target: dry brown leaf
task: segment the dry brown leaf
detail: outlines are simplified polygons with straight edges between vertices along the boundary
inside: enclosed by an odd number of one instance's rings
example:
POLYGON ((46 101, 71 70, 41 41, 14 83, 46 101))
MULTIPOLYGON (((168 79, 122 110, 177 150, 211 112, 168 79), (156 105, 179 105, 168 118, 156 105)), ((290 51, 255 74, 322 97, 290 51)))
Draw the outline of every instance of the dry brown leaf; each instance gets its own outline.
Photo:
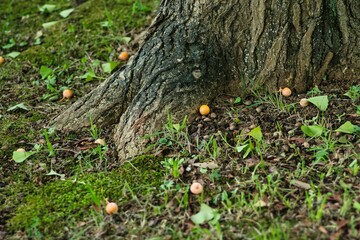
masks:
POLYGON ((219 168, 219 165, 217 164, 213 161, 209 162, 199 163, 195 163, 192 165, 198 167, 202 168, 213 169, 219 168))
POLYGON ((77 227, 81 227, 85 225, 87 223, 85 222, 81 221, 77 223, 77 227))
POLYGON ((302 188, 306 190, 311 189, 311 188, 310 184, 297 180, 291 180, 290 183, 291 184, 297 187, 302 188))
POLYGON ((256 165, 260 162, 260 160, 253 158, 249 158, 245 160, 246 164, 248 167, 252 167, 256 165))
POLYGON ((324 226, 320 226, 319 229, 319 231, 325 234, 328 234, 328 232, 324 226))
POLYGON ((290 138, 291 141, 294 141, 302 144, 307 140, 305 138, 295 137, 290 138))
POLYGON ((256 207, 265 207, 269 206, 269 203, 264 202, 266 201, 260 200, 258 202, 253 205, 256 207))
POLYGON ((337 228, 338 230, 345 227, 349 222, 349 220, 340 220, 342 221, 338 221, 337 224, 337 228))

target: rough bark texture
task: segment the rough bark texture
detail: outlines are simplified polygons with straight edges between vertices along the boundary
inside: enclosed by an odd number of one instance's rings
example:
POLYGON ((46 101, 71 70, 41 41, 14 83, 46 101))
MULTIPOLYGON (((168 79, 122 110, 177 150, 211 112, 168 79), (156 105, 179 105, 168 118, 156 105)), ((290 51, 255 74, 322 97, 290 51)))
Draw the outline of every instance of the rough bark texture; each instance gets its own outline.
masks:
POLYGON ((141 153, 143 142, 142 136, 160 127, 169 111, 176 120, 195 112, 200 104, 207 103, 219 94, 226 92, 241 95, 252 89, 265 85, 273 89, 290 85, 296 92, 303 92, 312 86, 328 79, 350 83, 359 82, 360 70, 360 0, 324 0, 320 1, 304 0, 283 1, 279 0, 211 0, 163 0, 157 16, 149 30, 144 42, 136 55, 132 57, 126 67, 113 75, 102 84, 55 119, 54 124, 64 130, 74 130, 73 126, 89 126, 89 114, 99 127, 107 127, 114 126, 114 140, 118 147, 119 157, 128 158, 141 153))

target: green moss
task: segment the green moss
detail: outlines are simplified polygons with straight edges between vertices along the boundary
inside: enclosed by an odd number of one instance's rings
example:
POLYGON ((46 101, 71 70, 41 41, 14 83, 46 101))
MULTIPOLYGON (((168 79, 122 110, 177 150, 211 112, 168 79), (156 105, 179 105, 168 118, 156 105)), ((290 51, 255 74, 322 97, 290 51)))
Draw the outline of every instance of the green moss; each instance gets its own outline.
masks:
POLYGON ((68 227, 75 222, 91 217, 91 206, 95 204, 98 199, 102 201, 107 197, 117 202, 124 201, 126 197, 123 190, 125 186, 130 189, 135 194, 140 194, 149 193, 148 188, 158 187, 162 182, 163 172, 158 170, 161 169, 158 159, 147 156, 138 158, 131 162, 125 163, 119 170, 106 173, 101 173, 87 174, 61 181, 52 182, 37 189, 35 193, 31 194, 25 198, 23 202, 18 208, 14 216, 8 222, 8 226, 10 230, 15 231, 22 229, 29 229, 36 223, 40 232, 47 236, 58 236, 64 227, 68 227))

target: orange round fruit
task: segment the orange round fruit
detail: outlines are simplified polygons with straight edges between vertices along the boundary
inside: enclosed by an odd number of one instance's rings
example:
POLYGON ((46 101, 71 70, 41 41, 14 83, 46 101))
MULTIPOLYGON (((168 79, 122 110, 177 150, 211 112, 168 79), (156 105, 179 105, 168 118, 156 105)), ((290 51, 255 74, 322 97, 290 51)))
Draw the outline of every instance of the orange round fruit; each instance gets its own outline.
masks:
POLYGON ((190 188, 191 193, 195 194, 196 195, 200 194, 201 192, 202 194, 203 188, 203 187, 200 183, 196 182, 192 184, 190 188))
POLYGON ((129 56, 128 52, 124 51, 119 54, 118 58, 120 61, 124 61, 128 60, 129 56))
POLYGON ((200 114, 204 116, 209 114, 210 113, 210 109, 208 105, 201 105, 199 109, 200 114))
POLYGON ((0 65, 2 65, 5 61, 4 57, 0 56, 0 65))
POLYGON ((118 205, 116 203, 112 202, 108 202, 105 209, 108 214, 110 215, 118 212, 118 205))
POLYGON ((72 98, 74 94, 74 92, 70 89, 65 89, 62 94, 63 96, 63 98, 68 99, 72 98))
POLYGON ((292 92, 291 91, 288 87, 286 87, 281 90, 282 95, 286 97, 290 96, 292 92))

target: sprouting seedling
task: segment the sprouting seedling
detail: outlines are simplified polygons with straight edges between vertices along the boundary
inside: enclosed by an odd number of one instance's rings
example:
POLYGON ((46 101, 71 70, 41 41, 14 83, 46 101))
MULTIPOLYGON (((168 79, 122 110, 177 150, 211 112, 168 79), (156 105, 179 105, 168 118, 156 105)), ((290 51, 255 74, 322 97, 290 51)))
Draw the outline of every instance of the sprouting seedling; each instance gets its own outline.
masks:
POLYGON ((30 157, 31 156, 39 152, 40 151, 42 146, 38 144, 37 144, 33 147, 34 151, 27 151, 23 148, 18 148, 15 152, 14 150, 12 158, 15 162, 20 163, 24 161, 30 157))
POLYGON ((252 137, 258 142, 262 141, 263 137, 262 130, 261 132, 261 127, 259 126, 255 128, 250 131, 248 135, 252 137))
POLYGON ((49 153, 50 158, 55 156, 55 151, 51 142, 49 138, 49 134, 50 136, 54 131, 54 129, 52 128, 50 128, 49 131, 44 130, 43 133, 43 134, 45 138, 49 153))
POLYGON ((13 156, 12 157, 15 162, 20 163, 24 161, 32 155, 36 153, 31 151, 30 152, 26 152, 25 149, 21 148, 20 148, 18 149, 17 150, 13 152, 13 156))

